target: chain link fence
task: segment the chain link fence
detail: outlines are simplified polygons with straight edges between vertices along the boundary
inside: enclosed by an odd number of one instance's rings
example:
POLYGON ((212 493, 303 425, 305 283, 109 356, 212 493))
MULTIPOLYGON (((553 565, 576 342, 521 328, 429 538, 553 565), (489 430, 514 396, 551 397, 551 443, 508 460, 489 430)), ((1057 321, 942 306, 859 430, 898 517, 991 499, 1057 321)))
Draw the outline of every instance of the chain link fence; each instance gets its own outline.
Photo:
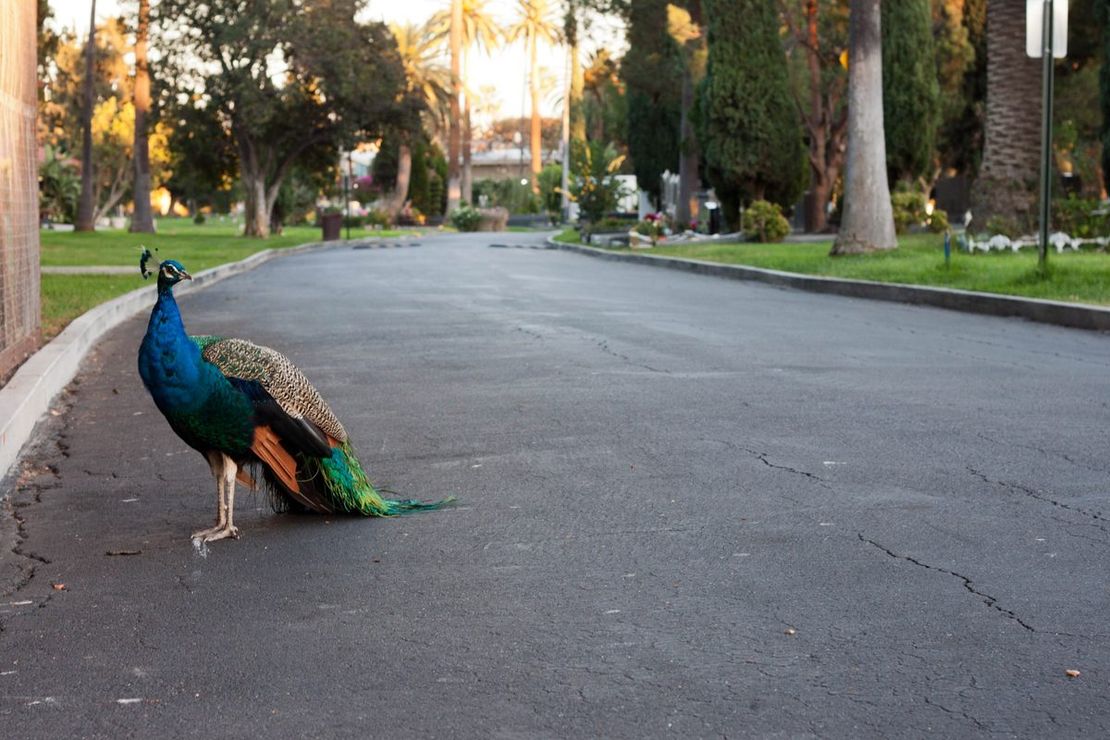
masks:
POLYGON ((0 27, 3 31, 0 47, 0 382, 7 378, 11 371, 35 346, 40 319, 39 254, 39 210, 38 199, 36 129, 36 4, 30 0, 0 0, 0 27))

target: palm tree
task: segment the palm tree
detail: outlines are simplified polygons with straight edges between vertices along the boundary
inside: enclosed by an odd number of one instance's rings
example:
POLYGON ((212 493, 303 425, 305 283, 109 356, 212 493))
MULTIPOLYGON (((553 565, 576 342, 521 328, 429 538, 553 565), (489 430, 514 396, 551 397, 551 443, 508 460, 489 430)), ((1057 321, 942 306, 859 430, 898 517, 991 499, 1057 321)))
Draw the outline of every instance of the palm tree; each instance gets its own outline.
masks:
POLYGON ((450 67, 452 86, 450 102, 448 154, 447 212, 450 213, 459 206, 461 196, 459 163, 460 145, 460 119, 459 100, 461 93, 462 82, 460 69, 461 63, 463 16, 462 10, 463 0, 451 0, 451 15, 449 27, 449 41, 450 67))
POLYGON ((439 61, 440 32, 437 26, 431 22, 420 25, 409 23, 389 26, 396 42, 399 55, 405 74, 408 93, 417 95, 426 108, 428 119, 426 123, 435 136, 440 136, 446 127, 452 84, 449 69, 439 61))
POLYGON ((1041 61, 1025 56, 1025 4, 1009 0, 989 0, 987 7, 987 91, 984 152, 972 207, 977 230, 985 229, 988 221, 997 216, 1012 222, 1013 227, 1023 230, 1032 228, 1036 221, 1036 189, 1028 185, 1038 182, 1042 108, 1040 84, 1041 61))
POLYGON ((531 102, 531 125, 530 134, 532 189, 534 193, 539 193, 539 174, 542 168, 542 151, 540 107, 541 95, 537 56, 539 41, 545 41, 551 45, 558 41, 558 32, 556 24, 551 20, 551 13, 547 0, 518 0, 519 15, 516 24, 506 31, 506 38, 512 43, 522 38, 525 42, 529 58, 529 82, 531 102))
MULTIPOLYGON (((412 23, 391 26, 406 79, 406 93, 423 103, 431 129, 441 131, 451 93, 451 78, 449 72, 437 61, 438 49, 438 36, 432 24, 428 23, 418 26, 412 23)), ((410 131, 398 131, 399 146, 397 175, 394 191, 382 205, 382 210, 394 218, 404 205, 410 183, 412 162, 410 131)))
POLYGON ((884 130, 883 113, 880 0, 851 0, 847 164, 844 181, 844 213, 840 229, 831 251, 835 255, 890 249, 897 247, 888 185, 884 136, 875 134, 884 130))
MULTIPOLYGON (((462 155, 461 194, 463 202, 470 203, 472 199, 471 154, 472 150, 471 101, 473 96, 467 78, 469 71, 469 53, 472 46, 487 54, 499 45, 503 35, 496 22, 486 9, 486 0, 462 0, 462 27, 461 38, 463 83, 462 124, 461 151, 462 155)), ((428 24, 439 36, 450 35, 451 20, 448 11, 439 11, 429 19, 428 24)))
POLYGON ((150 202, 151 179, 148 132, 147 128, 151 102, 149 69, 147 57, 150 15, 149 0, 139 0, 135 49, 134 107, 135 112, 133 156, 134 175, 133 186, 133 197, 134 209, 130 232, 151 233, 155 231, 150 202))

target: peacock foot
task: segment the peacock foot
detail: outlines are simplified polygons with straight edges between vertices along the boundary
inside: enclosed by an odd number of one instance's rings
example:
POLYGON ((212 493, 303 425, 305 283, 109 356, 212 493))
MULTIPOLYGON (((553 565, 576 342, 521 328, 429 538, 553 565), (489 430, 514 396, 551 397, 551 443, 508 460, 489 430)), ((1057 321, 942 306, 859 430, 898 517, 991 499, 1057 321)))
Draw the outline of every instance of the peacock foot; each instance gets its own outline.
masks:
POLYGON ((240 535, 238 527, 225 525, 221 527, 219 526, 193 533, 192 539, 204 542, 210 542, 227 538, 239 539, 240 535))

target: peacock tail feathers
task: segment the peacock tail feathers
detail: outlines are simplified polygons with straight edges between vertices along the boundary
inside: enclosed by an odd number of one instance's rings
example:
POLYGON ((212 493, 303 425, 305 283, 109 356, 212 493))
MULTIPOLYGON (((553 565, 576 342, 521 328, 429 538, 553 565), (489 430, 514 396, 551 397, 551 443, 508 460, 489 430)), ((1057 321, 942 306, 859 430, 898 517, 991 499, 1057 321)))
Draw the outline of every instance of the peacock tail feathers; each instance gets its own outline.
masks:
POLYGON ((419 511, 436 510, 452 502, 455 498, 449 497, 438 502, 427 503, 416 500, 388 499, 383 497, 369 480, 348 441, 333 446, 331 456, 326 458, 302 457, 301 462, 315 487, 335 511, 370 516, 391 516, 419 511))

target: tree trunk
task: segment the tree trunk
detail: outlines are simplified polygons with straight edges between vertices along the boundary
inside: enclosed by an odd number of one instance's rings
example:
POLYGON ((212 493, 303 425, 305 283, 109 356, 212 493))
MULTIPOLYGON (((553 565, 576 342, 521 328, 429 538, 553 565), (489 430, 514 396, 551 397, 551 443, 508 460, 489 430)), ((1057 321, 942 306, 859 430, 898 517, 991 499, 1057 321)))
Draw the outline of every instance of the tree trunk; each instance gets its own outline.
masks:
MULTIPOLYGON (((684 52, 684 66, 681 95, 680 133, 679 186, 678 200, 675 211, 675 219, 682 227, 700 218, 697 195, 700 185, 698 170, 700 158, 700 151, 691 116, 695 102, 695 91, 697 84, 704 75, 704 69, 695 70, 695 49, 690 48, 695 40, 688 40, 684 52)), ((691 2, 688 7, 691 17, 691 21, 699 27, 703 27, 703 22, 700 2, 691 2)), ((705 47, 705 31, 696 42, 703 52, 705 47)))
POLYGON ((459 207, 461 198, 460 157, 460 96, 462 91, 460 66, 462 43, 462 0, 451 0, 451 18, 449 38, 452 94, 449 103, 448 162, 447 203, 448 214, 459 207))
POLYGON ((586 140, 586 122, 583 109, 584 91, 584 74, 580 57, 580 46, 576 43, 570 47, 570 108, 569 135, 572 142, 576 142, 576 145, 584 145, 586 140))
POLYGON ((883 119, 880 0, 852 0, 850 14, 850 45, 848 119, 848 145, 844 187, 844 215, 831 253, 835 255, 897 248, 887 177, 883 119))
POLYGON ((75 231, 95 231, 94 176, 92 150, 92 125, 95 67, 94 63, 96 2, 92 0, 91 4, 89 33, 86 51, 86 66, 83 87, 82 118, 82 157, 81 188, 75 227, 75 231))
POLYGON ((389 220, 392 224, 403 207, 406 201, 411 180, 412 162, 411 150, 407 142, 402 141, 399 145, 398 160, 395 187, 392 193, 384 203, 383 208, 389 216, 389 220))
POLYGON ((244 235, 248 237, 267 238, 270 232, 269 213, 264 175, 259 172, 242 169, 241 177, 245 195, 245 212, 244 235))
POLYGON ((1024 232, 1032 231, 1038 219, 1037 204, 1042 116, 1041 85, 1041 60, 1025 57, 1025 4, 1014 0, 989 0, 987 7, 987 92, 984 155, 973 198, 974 231, 984 231, 989 221, 996 217, 1012 222, 1012 227, 1024 232))
POLYGON ((681 103, 680 134, 681 146, 679 164, 679 190, 675 213, 675 219, 681 229, 699 217, 698 208, 697 192, 700 181, 698 175, 698 166, 700 155, 698 144, 690 118, 690 113, 694 104, 694 86, 690 70, 686 69, 682 80, 681 103))
MULTIPOLYGON (((463 203, 472 204, 472 131, 470 102, 468 89, 465 85, 463 90, 462 143, 461 199, 463 203)), ((468 51, 464 50, 464 71, 469 75, 469 56, 468 51)))
POLYGON ((150 198, 151 185, 148 132, 148 118, 151 104, 149 71, 147 53, 149 29, 149 0, 139 0, 135 53, 135 66, 134 96, 135 116, 133 156, 134 170, 133 193, 134 208, 130 232, 155 233, 150 198))
POLYGON ((531 115, 530 145, 531 151, 531 188, 533 193, 538 195, 540 191, 539 184, 539 174, 542 168, 542 126, 540 114, 540 90, 538 70, 537 52, 538 42, 535 35, 530 35, 529 40, 530 73, 531 115))

